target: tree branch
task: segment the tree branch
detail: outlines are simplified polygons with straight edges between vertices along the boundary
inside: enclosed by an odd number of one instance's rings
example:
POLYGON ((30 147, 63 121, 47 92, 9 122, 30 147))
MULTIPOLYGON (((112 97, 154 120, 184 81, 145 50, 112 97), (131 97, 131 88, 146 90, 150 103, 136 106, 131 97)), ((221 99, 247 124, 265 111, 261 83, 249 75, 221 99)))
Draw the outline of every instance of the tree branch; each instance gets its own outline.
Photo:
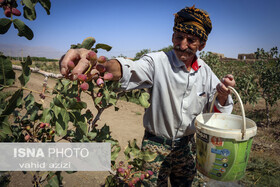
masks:
MULTIPOLYGON (((45 77, 49 77, 56 78, 56 79, 63 78, 63 75, 61 74, 50 73, 39 69, 37 68, 30 68, 31 70, 31 72, 36 73, 38 73, 44 75, 45 77)), ((14 70, 18 70, 22 71, 22 67, 17 65, 12 65, 12 67, 14 70)))

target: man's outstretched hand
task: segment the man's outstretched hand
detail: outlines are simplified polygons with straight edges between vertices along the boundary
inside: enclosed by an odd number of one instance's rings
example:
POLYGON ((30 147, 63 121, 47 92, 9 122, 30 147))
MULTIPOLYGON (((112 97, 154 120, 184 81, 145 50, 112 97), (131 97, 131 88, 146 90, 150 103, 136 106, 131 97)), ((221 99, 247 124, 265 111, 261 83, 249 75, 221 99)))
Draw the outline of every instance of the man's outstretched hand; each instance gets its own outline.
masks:
POLYGON ((121 67, 120 63, 116 60, 109 60, 109 62, 105 56, 99 56, 99 58, 97 58, 97 54, 93 51, 82 48, 79 49, 71 49, 64 55, 62 57, 59 62, 61 74, 67 78, 73 80, 77 80, 80 75, 86 75, 87 79, 87 80, 96 79, 101 75, 99 74, 103 74, 105 79, 110 77, 109 81, 110 80, 118 80, 121 78, 122 74, 121 67), (113 76, 108 76, 109 74, 106 77, 106 73, 111 73, 112 75, 113 76))
POLYGON ((67 78, 71 78, 69 79, 76 80, 78 77, 78 75, 83 74, 87 71, 88 71, 90 66, 92 65, 92 67, 95 65, 97 61, 97 57, 95 53, 96 59, 95 60, 95 64, 94 63, 94 59, 92 63, 89 59, 87 59, 89 53, 92 52, 94 53, 95 52, 86 49, 80 48, 82 49, 70 49, 65 55, 64 54, 60 60, 59 65, 60 63, 60 70, 61 74, 65 76, 67 78))

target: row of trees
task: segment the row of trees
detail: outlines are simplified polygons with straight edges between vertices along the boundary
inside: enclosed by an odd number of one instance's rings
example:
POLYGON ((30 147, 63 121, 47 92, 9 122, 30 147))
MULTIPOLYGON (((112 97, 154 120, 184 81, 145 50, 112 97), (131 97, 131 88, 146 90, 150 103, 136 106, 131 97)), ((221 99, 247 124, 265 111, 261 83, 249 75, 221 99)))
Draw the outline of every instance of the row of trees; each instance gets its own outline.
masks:
MULTIPOLYGON (((144 49, 139 52, 137 52, 134 58, 134 60, 137 60, 141 58, 141 56, 142 56, 148 53, 152 52, 150 49, 144 49)), ((167 52, 173 49, 173 46, 171 45, 167 46, 169 47, 165 47, 157 51, 162 51, 167 52)), ((153 53, 154 52, 156 51, 153 51, 153 53)))
MULTIPOLYGON (((47 62, 58 62, 58 59, 51 59, 44 57, 30 57, 32 61, 47 62)), ((11 60, 16 60, 20 59, 22 61, 26 61, 27 57, 18 57, 6 56, 11 60)))

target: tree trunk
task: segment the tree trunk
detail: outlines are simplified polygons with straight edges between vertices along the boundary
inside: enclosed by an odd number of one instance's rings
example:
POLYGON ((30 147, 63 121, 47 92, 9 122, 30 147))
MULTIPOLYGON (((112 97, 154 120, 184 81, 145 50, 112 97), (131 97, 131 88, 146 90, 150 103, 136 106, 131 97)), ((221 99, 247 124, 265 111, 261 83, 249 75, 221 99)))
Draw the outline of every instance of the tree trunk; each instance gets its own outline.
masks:
POLYGON ((104 110, 104 108, 100 108, 98 111, 97 115, 96 116, 89 127, 89 133, 91 131, 96 123, 100 118, 101 115, 104 110))

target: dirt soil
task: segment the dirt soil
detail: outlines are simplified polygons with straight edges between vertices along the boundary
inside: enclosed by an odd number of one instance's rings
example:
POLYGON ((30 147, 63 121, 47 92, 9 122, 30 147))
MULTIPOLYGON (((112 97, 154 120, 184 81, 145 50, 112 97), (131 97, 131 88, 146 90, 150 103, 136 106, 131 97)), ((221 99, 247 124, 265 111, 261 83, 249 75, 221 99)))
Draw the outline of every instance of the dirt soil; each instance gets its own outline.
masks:
MULTIPOLYGON (((113 138, 119 141, 122 150, 124 150, 127 145, 129 140, 136 139, 139 146, 141 145, 141 141, 144 133, 144 129, 142 123, 142 119, 144 112, 144 108, 138 105, 131 103, 125 101, 119 100, 117 106, 120 110, 116 112, 113 107, 105 110, 101 116, 100 120, 97 124, 101 127, 106 123, 110 128, 113 138)), ((63 172, 62 177, 63 175, 64 186, 68 187, 85 186, 90 186, 95 187, 99 186, 104 183, 105 179, 109 172, 77 172, 72 174, 68 174, 63 172)), ((23 174, 22 172, 12 172, 11 183, 10 181, 9 187, 21 187, 32 186, 32 173, 23 174)), ((44 78, 45 77, 39 74, 32 73, 30 80, 26 86, 31 90, 34 90, 39 92, 42 90, 42 86, 44 78)), ((91 104, 93 101, 83 93, 84 96, 80 99, 88 104, 88 108, 96 114, 95 108, 91 104)), ((49 78, 48 81, 48 87, 53 89, 57 80, 49 78)), ((47 107, 52 98, 46 97, 43 107, 47 107)), ((33 93, 37 102, 40 102, 39 94, 33 93)), ((124 154, 120 153, 120 159, 124 158, 124 154)), ((25 93, 26 94, 30 93, 27 90, 25 93)), ((17 71, 17 76, 19 76, 18 73, 17 71)))

